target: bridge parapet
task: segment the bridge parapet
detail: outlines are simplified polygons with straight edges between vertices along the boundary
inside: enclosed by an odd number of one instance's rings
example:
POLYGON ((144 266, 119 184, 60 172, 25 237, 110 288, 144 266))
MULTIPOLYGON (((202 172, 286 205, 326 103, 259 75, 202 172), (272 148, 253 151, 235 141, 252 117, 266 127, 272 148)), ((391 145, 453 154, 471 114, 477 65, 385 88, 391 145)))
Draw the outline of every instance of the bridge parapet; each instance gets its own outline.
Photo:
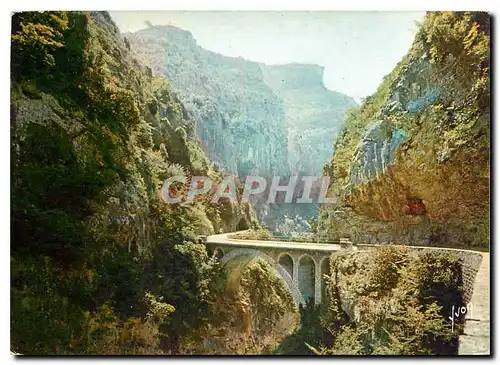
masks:
POLYGON ((331 254, 345 249, 350 246, 344 242, 335 244, 280 241, 267 241, 234 239, 228 234, 221 234, 207 237, 206 246, 218 254, 224 263, 237 256, 253 252, 256 257, 260 256, 273 266, 283 278, 292 292, 298 288, 300 299, 295 303, 301 303, 310 298, 314 299, 316 304, 321 304, 324 281, 323 275, 328 273, 329 265, 325 265, 325 260, 328 260, 331 254))
MULTIPOLYGON (((206 246, 213 250, 220 250, 223 256, 236 248, 243 249, 258 250, 271 258, 291 276, 296 285, 313 294, 316 303, 321 303, 322 291, 322 282, 325 269, 324 261, 333 253, 348 249, 353 250, 365 250, 378 246, 361 244, 353 247, 351 243, 345 242, 335 244, 295 242, 285 241, 268 241, 235 239, 230 236, 233 234, 221 234, 207 237, 206 246), (304 257, 309 257, 314 264, 308 273, 305 268, 301 266, 304 257), (311 274, 314 278, 312 288, 300 284, 302 280, 310 280, 311 274)), ((445 252, 449 255, 462 261, 465 301, 469 302, 472 295, 474 282, 482 257, 480 252, 470 250, 449 248, 413 246, 398 246, 414 250, 434 250, 445 252)))

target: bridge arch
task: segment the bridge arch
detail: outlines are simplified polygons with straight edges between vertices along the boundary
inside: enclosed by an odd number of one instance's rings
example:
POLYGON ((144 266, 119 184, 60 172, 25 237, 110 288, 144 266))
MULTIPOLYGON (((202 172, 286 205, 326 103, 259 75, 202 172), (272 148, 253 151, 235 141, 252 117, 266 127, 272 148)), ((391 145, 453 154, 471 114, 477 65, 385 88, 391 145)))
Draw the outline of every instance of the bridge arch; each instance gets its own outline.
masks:
POLYGON ((316 273, 317 269, 315 260, 311 256, 307 254, 302 254, 297 261, 298 269, 298 277, 299 289, 302 294, 305 301, 310 300, 315 300, 315 285, 316 273))
POLYGON ((221 263, 224 265, 233 259, 237 257, 244 256, 248 256, 248 261, 245 265, 254 259, 260 258, 266 262, 274 268, 282 278, 285 282, 292 295, 292 296, 297 307, 301 304, 305 304, 305 301, 301 292, 298 286, 294 281, 292 277, 284 267, 273 259, 272 257, 261 251, 253 249, 240 248, 238 249, 234 249, 230 251, 221 259, 221 263))
POLYGON ((289 254, 285 252, 278 255, 278 264, 279 264, 287 271, 290 276, 294 279, 293 276, 294 266, 295 264, 292 256, 289 254))

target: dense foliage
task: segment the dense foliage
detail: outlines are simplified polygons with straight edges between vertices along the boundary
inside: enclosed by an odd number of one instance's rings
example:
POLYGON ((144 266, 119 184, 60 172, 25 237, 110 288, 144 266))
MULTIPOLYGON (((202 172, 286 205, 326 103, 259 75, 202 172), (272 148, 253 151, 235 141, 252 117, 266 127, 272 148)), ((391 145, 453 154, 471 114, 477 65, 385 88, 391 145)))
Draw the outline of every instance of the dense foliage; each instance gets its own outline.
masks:
POLYGON ((243 255, 235 258, 226 263, 217 280, 217 294, 210 306, 210 316, 214 319, 204 337, 203 346, 199 346, 195 353, 200 354, 211 354, 234 355, 269 353, 280 341, 295 330, 299 321, 297 310, 292 296, 285 282, 271 265, 259 258, 248 257, 243 255))
MULTIPOLYGON (((460 265, 448 257, 426 253, 415 255, 388 246, 372 252, 332 256, 326 306, 319 308, 310 303, 300 311, 301 325, 297 330, 297 312, 285 283, 267 263, 252 258, 232 260, 223 268, 201 242, 200 235, 253 227, 244 237, 270 240, 269 231, 260 229, 248 205, 235 205, 226 200, 213 206, 207 196, 197 198, 193 204, 164 204, 160 198, 162 182, 173 175, 208 175, 216 187, 224 177, 203 152, 202 143, 214 143, 218 130, 229 130, 235 144, 247 152, 236 168, 246 173, 256 167, 254 159, 266 160, 266 169, 286 171, 283 128, 282 106, 270 89, 261 90, 267 97, 249 91, 240 71, 240 60, 225 60, 230 64, 219 67, 216 55, 211 55, 204 71, 219 72, 222 84, 208 82, 205 75, 193 74, 175 59, 169 61, 175 73, 188 78, 201 97, 186 92, 181 96, 192 111, 195 105, 205 121, 218 121, 200 133, 166 79, 157 77, 131 57, 129 41, 121 38, 108 13, 66 12, 17 12, 12 19, 11 118, 11 350, 24 354, 200 354, 204 353, 357 354, 450 354, 456 351, 457 333, 450 332, 448 318, 450 304, 463 305, 460 265), (253 146, 280 140, 261 155, 253 146), (223 114, 215 106, 228 102, 223 114), (234 83, 234 90, 224 89, 224 83, 234 83), (201 143, 196 137, 196 132, 207 138, 201 143)), ((347 196, 351 189, 351 164, 362 136, 372 119, 380 117, 397 128, 413 175, 416 165, 431 169, 443 162, 442 176, 456 176, 458 163, 472 159, 474 167, 461 170, 464 183, 476 188, 470 200, 463 200, 462 191, 452 191, 457 206, 466 208, 451 213, 480 216, 472 228, 481 239, 487 232, 484 204, 473 210, 484 193, 484 181, 488 179, 489 97, 489 17, 481 13, 430 13, 423 24, 410 53, 383 82, 377 92, 347 117, 347 124, 336 145, 333 163, 324 169, 347 196), (429 86, 404 98, 404 111, 388 112, 396 91, 408 89, 405 82, 421 65, 419 59, 427 59, 431 69, 429 86), (419 140, 441 149, 428 154, 433 162, 410 155, 419 140), (475 186, 473 176, 482 176, 475 186)), ((336 210, 314 228, 338 230, 328 219, 343 215, 336 210)), ((260 85, 258 65, 247 67, 247 79, 260 85)), ((432 235, 439 241, 444 229, 434 225, 432 235)), ((176 186, 172 192, 186 196, 186 186, 176 186)), ((423 192, 429 186, 415 183, 423 192)), ((230 161, 225 154, 217 161, 230 161)))
POLYGON ((449 257, 445 254, 427 251, 417 253, 395 247, 387 246, 356 254, 349 253, 331 256, 330 274, 327 281, 327 300, 319 310, 317 317, 323 332, 316 331, 323 339, 319 342, 317 334, 308 347, 313 353, 324 355, 445 355, 458 354, 458 336, 463 328, 463 318, 457 319, 453 331, 449 317, 453 306, 463 306, 463 287, 461 266, 458 261, 449 257))
POLYGON ((197 200, 194 205, 164 204, 158 195, 165 178, 182 173, 189 177, 194 174, 208 174, 215 181, 221 180, 207 159, 194 135, 194 123, 188 119, 184 108, 165 80, 152 77, 151 70, 141 66, 130 56, 127 43, 119 37, 118 30, 107 13, 61 12, 27 12, 14 14, 12 23, 11 116, 12 185, 11 192, 11 264, 12 350, 25 354, 61 354, 174 353, 186 350, 186 339, 192 336, 201 336, 207 324, 208 303, 214 291, 217 263, 210 258, 204 245, 198 243, 197 235, 232 228, 240 219, 251 220, 249 208, 225 203, 213 207, 206 198, 197 200))
POLYGON ((173 26, 155 26, 126 35, 137 58, 160 74, 168 78, 177 91, 187 110, 196 122, 197 134, 200 138, 209 156, 221 169, 244 176, 252 173, 274 175, 288 174, 286 128, 282 102, 265 83, 258 63, 238 58, 227 57, 204 49, 198 45, 190 32, 173 26))

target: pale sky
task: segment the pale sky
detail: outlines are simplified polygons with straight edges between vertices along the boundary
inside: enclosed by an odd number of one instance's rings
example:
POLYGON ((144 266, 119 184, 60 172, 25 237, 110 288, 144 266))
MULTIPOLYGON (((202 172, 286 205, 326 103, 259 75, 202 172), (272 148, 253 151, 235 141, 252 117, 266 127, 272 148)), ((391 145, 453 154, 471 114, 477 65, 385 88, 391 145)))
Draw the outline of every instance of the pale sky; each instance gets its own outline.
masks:
POLYGON ((144 21, 148 20, 154 25, 172 25, 190 31, 199 45, 206 49, 228 56, 239 57, 268 64, 303 63, 319 64, 325 68, 324 83, 327 88, 353 97, 358 101, 374 92, 384 76, 389 73, 409 49, 417 29, 416 22, 422 22, 425 12, 255 12, 161 11, 151 12, 116 11, 110 13, 122 32, 133 32, 147 27, 144 21))

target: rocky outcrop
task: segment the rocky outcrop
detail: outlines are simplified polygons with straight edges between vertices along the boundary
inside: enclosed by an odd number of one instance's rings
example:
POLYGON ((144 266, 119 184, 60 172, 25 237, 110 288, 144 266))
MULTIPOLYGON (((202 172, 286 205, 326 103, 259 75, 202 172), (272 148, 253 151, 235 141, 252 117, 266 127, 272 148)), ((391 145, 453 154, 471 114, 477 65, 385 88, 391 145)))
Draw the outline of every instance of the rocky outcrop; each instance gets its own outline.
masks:
POLYGON ((245 175, 253 171, 271 175, 287 175, 291 172, 309 174, 320 173, 323 165, 332 154, 332 141, 342 128, 347 108, 357 106, 352 98, 325 88, 323 84, 323 68, 317 65, 295 64, 271 66, 238 58, 227 57, 205 50, 197 44, 191 33, 171 26, 157 26, 126 35, 136 56, 152 68, 154 73, 167 76, 196 124, 197 133, 203 141, 205 152, 225 170, 245 175))
POLYGON ((378 120, 369 124, 364 131, 360 141, 351 167, 350 182, 351 186, 355 186, 363 182, 367 182, 384 173, 391 164, 393 164, 396 150, 399 145, 406 139, 406 135, 403 129, 395 129, 393 125, 382 120, 378 120))
MULTIPOLYGON (((202 149, 187 111, 167 81, 161 77, 153 77, 151 69, 140 65, 130 54, 129 43, 122 38, 107 12, 23 12, 13 14, 11 41, 12 50, 10 123, 11 145, 11 245, 12 285, 10 290, 13 307, 11 326, 12 348, 16 353, 36 355, 53 354, 178 354, 201 353, 194 349, 211 335, 206 332, 218 318, 210 317, 208 306, 216 294, 215 279, 219 266, 210 258, 201 236, 255 223, 251 205, 232 203, 211 204, 209 196, 200 196, 193 202, 168 204, 161 199, 163 182, 169 177, 183 175, 187 177, 207 175, 219 183, 224 177, 215 170, 202 149)), ((184 194, 189 185, 177 184, 173 190, 184 194)), ((223 325, 228 317, 220 317, 223 325)))
POLYGON ((291 64, 270 66, 261 64, 265 82, 283 102, 288 135, 288 161, 293 172, 309 175, 320 174, 325 163, 332 156, 332 140, 335 140, 345 121, 346 109, 358 106, 353 99, 340 93, 327 89, 323 83, 323 67, 317 65, 301 64, 291 64))
MULTIPOLYGON (((154 74, 166 76, 172 86, 177 92, 189 116, 196 124, 196 133, 202 142, 202 148, 210 159, 221 169, 244 177, 249 174, 258 174, 262 176, 319 175, 324 164, 332 154, 332 141, 343 126, 346 110, 356 105, 352 98, 325 88, 323 81, 323 68, 317 65, 295 64, 271 66, 239 58, 226 57, 206 50, 197 44, 191 33, 172 26, 155 26, 125 36, 135 56, 151 68, 154 74)), ((283 220, 284 214, 308 218, 317 215, 317 207, 312 205, 287 205, 270 207, 264 201, 253 201, 261 221, 273 229, 276 220, 283 220)))
POLYGON ((284 175, 288 174, 286 126, 282 102, 263 81, 262 73, 257 63, 238 58, 227 57, 205 50, 197 44, 191 33, 172 26, 157 26, 126 35, 136 56, 143 62, 151 67, 154 73, 166 76, 175 90, 179 93, 181 99, 191 117, 196 123, 197 134, 203 142, 203 146, 209 157, 224 170, 245 175, 252 173, 284 175))
MULTIPOLYGON (((101 176, 101 169, 120 170, 119 181, 106 191, 109 201, 96 205, 106 213, 99 214, 99 219, 119 227, 123 243, 140 251, 155 243, 153 239, 156 222, 151 223, 154 209, 163 204, 158 198, 158 190, 165 178, 180 171, 188 176, 211 173, 221 176, 211 170, 211 164, 202 149, 187 111, 176 94, 163 77, 154 77, 150 69, 140 65, 131 55, 128 42, 124 41, 108 14, 104 12, 80 13, 63 13, 62 29, 58 33, 61 50, 53 66, 47 66, 50 72, 34 67, 20 41, 13 43, 15 63, 11 94, 11 124, 13 151, 15 151, 14 170, 26 169, 29 164, 20 162, 33 146, 23 147, 24 139, 33 138, 39 142, 50 143, 51 138, 61 145, 70 144, 72 153, 78 156, 80 165, 86 168, 98 162, 98 173, 91 172, 87 174, 101 176), (71 67, 80 68, 80 74, 76 72, 67 73, 67 62, 70 57, 77 59, 71 67), (63 136, 61 143, 49 136, 54 130, 63 136), (81 43, 75 43, 72 33, 82 37, 81 43), (72 22, 74 28, 70 30, 65 22, 72 22), (55 76, 45 76, 51 72, 55 76)), ((221 231, 233 231, 240 221, 248 225, 255 221, 253 209, 245 204, 222 204, 215 208, 208 204, 197 203, 193 206, 177 208, 196 221, 196 233, 208 235, 221 231)), ((44 145, 35 151, 41 156, 48 147, 44 145)), ((47 45, 52 41, 41 38, 47 45)), ((48 14, 48 23, 54 15, 48 14)), ((54 179, 48 184, 56 186, 54 179)))
POLYGON ((489 16, 483 13, 429 13, 407 55, 384 80, 375 94, 367 98, 362 106, 348 117, 345 127, 336 143, 332 163, 325 165, 325 172, 334 179, 334 191, 338 195, 340 204, 323 208, 320 230, 335 236, 349 236, 361 243, 376 242, 390 242, 421 245, 462 246, 489 246, 489 190, 490 186, 489 163, 490 108, 489 103, 489 16))

